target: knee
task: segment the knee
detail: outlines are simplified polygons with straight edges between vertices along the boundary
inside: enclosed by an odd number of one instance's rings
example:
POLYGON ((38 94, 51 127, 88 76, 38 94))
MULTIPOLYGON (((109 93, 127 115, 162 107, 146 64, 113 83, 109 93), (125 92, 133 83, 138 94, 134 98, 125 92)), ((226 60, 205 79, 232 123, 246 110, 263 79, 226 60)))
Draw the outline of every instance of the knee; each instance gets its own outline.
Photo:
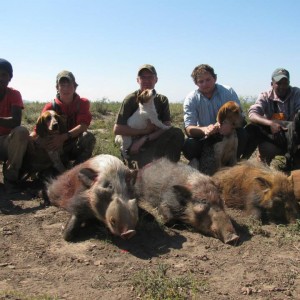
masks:
POLYGON ((81 146, 85 149, 91 149, 92 152, 96 143, 96 139, 93 133, 89 132, 84 132, 79 142, 81 146))
POLYGON ((11 139, 13 139, 20 142, 27 144, 29 140, 29 133, 28 129, 23 126, 19 126, 15 128, 14 128, 11 133, 11 139))
POLYGON ((184 135, 183 131, 179 128, 175 127, 171 127, 168 131, 170 136, 171 136, 175 143, 177 144, 177 143, 182 146, 184 142, 184 135))

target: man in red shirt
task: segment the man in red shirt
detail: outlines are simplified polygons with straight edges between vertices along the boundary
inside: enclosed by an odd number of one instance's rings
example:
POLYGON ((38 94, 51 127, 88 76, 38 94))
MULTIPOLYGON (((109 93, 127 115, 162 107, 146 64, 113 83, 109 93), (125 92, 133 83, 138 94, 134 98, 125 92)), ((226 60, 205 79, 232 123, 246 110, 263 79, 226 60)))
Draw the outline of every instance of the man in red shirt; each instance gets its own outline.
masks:
MULTIPOLYGON (((63 133, 58 135, 52 136, 45 145, 40 145, 47 150, 55 150, 63 148, 63 153, 62 157, 64 162, 74 161, 73 165, 83 162, 92 156, 92 154, 96 140, 93 134, 87 131, 91 121, 92 117, 90 110, 90 103, 88 99, 80 97, 76 92, 77 85, 74 75, 69 71, 62 71, 57 75, 56 82, 57 96, 53 101, 46 104, 43 109, 42 112, 49 110, 55 110, 57 114, 62 115, 66 121, 67 133, 63 133)), ((37 135, 35 131, 30 134, 35 139, 37 135)))
POLYGON ((6 60, 0 58, 0 160, 4 162, 3 171, 4 182, 7 190, 12 191, 17 185, 19 179, 21 166, 22 166, 23 160, 27 147, 29 139, 29 132, 25 127, 21 126, 22 110, 24 107, 20 92, 12 88, 8 87, 8 85, 13 76, 13 72, 12 65, 6 60))

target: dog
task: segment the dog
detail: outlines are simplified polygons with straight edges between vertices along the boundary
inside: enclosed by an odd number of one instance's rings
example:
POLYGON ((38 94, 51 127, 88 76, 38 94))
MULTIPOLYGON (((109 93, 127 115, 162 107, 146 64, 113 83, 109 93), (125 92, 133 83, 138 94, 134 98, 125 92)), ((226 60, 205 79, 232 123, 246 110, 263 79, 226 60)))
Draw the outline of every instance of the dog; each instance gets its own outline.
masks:
MULTIPOLYGON (((139 96, 138 94, 137 100, 139 107, 127 121, 127 125, 133 128, 138 129, 142 129, 146 128, 149 119, 151 123, 164 130, 168 130, 171 126, 164 125, 158 118, 158 115, 154 104, 154 100, 156 93, 154 89, 145 89, 139 96)), ((132 143, 132 136, 126 136, 116 135, 115 140, 116 144, 120 145, 121 151, 123 158, 129 158, 127 153, 132 143)))
POLYGON ((237 154, 238 140, 236 132, 236 128, 242 127, 244 119, 242 113, 240 106, 234 101, 227 101, 219 110, 217 116, 217 121, 220 127, 225 124, 229 124, 231 126, 231 130, 228 134, 224 135, 218 134, 213 135, 204 137, 207 141, 203 147, 203 152, 198 163, 198 168, 201 172, 209 175, 213 175, 216 171, 225 166, 234 166, 237 162, 237 154))
MULTIPOLYGON (((42 144, 48 137, 59 134, 66 133, 67 129, 63 121, 61 116, 57 114, 54 110, 47 110, 42 113, 39 117, 36 124, 37 142, 42 144)), ((60 173, 64 172, 66 169, 64 165, 61 160, 60 156, 62 152, 62 148, 58 150, 51 151, 46 150, 53 165, 56 170, 60 173)))
POLYGON ((290 171, 294 169, 295 165, 295 154, 299 148, 300 142, 300 110, 298 110, 294 117, 293 121, 278 121, 285 129, 283 129, 277 133, 273 135, 270 130, 269 126, 258 125, 261 132, 267 139, 269 141, 273 143, 282 149, 283 149, 286 162, 285 171, 290 171))

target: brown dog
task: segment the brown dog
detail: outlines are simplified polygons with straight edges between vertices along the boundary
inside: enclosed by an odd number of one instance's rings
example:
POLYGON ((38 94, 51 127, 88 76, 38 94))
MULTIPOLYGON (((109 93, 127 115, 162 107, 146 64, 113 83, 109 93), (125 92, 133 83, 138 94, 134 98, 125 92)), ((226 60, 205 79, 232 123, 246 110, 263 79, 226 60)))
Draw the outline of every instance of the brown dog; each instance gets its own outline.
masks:
POLYGON ((237 154, 238 140, 236 132, 236 128, 242 127, 243 121, 243 117, 242 112, 240 107, 237 103, 233 101, 229 101, 222 106, 219 110, 217 116, 217 121, 219 124, 221 129, 223 125, 230 128, 229 132, 227 129, 226 134, 218 134, 207 137, 207 143, 204 144, 203 151, 199 161, 199 165, 198 169, 202 172, 209 175, 213 174, 222 167, 227 166, 234 166, 237 162, 237 154))
MULTIPOLYGON (((50 137, 54 135, 65 133, 67 132, 67 130, 61 116, 60 116, 53 110, 48 110, 43 112, 38 119, 36 124, 37 142, 42 144, 50 137)), ((47 152, 52 162, 54 167, 61 173, 65 171, 65 167, 61 161, 60 156, 62 149, 58 150, 52 151, 46 149, 47 152)))

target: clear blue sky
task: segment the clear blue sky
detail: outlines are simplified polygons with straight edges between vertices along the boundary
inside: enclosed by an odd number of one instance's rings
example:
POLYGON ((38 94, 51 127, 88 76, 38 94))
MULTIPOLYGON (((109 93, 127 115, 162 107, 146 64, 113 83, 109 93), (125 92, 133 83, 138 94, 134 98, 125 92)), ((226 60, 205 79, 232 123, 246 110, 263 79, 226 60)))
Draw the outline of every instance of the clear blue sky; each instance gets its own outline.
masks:
POLYGON ((136 76, 138 67, 146 62, 152 64, 157 68, 158 76, 157 91, 167 96, 171 102, 181 101, 195 87, 190 76, 194 67, 203 63, 210 64, 218 75, 218 83, 232 86, 240 96, 254 96, 269 88, 273 70, 279 66, 290 70, 292 86, 300 86, 300 33, 299 0, 176 0, 42 0, 1 0, 1 32, 0 57, 10 61, 14 69, 14 77, 9 85, 19 90, 25 100, 40 101, 50 101, 55 95, 55 79, 58 72, 65 69, 73 72, 79 84, 77 91, 82 96, 95 100, 106 97, 112 101, 122 101, 127 94, 137 89, 136 76))

